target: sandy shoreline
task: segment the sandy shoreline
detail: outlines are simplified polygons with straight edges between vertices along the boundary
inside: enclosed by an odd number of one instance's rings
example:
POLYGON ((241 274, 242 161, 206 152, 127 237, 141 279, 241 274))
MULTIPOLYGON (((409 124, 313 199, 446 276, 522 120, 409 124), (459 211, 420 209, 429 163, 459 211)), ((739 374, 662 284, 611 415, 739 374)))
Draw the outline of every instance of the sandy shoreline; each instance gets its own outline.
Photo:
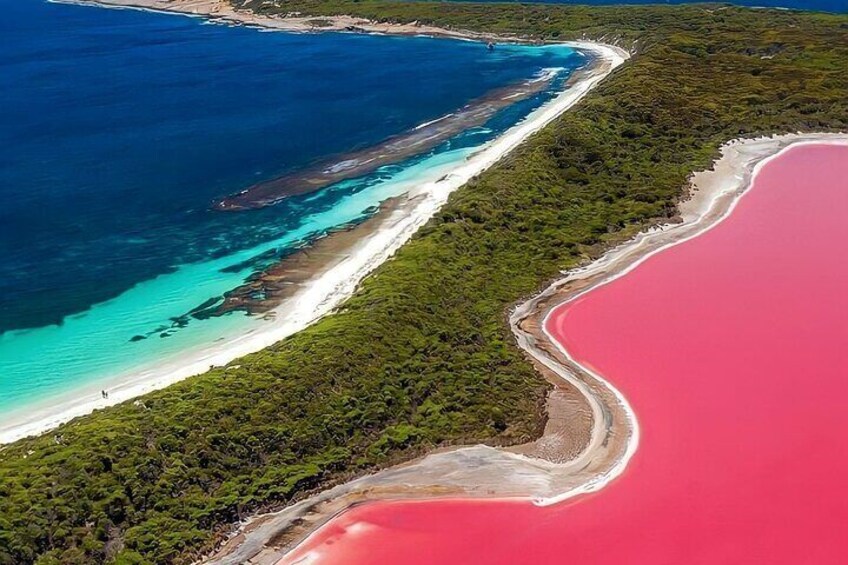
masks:
POLYGON ((225 0, 50 0, 58 2, 94 5, 119 8, 141 9, 160 12, 174 13, 207 18, 212 21, 229 24, 254 26, 266 29, 299 33, 326 32, 331 31, 342 32, 416 36, 417 35, 476 41, 522 42, 527 39, 522 37, 488 34, 465 30, 446 29, 414 22, 401 24, 395 23, 376 22, 363 18, 345 15, 325 16, 305 16, 298 12, 292 12, 283 16, 257 14, 251 11, 237 9, 225 0))
POLYGON ((545 437, 531 444, 529 449, 502 450, 480 445, 443 451, 342 484, 274 513, 259 515, 247 520, 208 563, 235 564, 249 559, 269 563, 279 559, 339 513, 353 505, 380 499, 417 499, 438 497, 483 498, 525 498, 541 505, 553 504, 578 495, 599 490, 622 473, 639 444, 639 427, 635 414, 621 393, 595 373, 579 364, 544 330, 551 311, 589 291, 627 274, 648 258, 664 250, 705 233, 730 215, 739 199, 745 195, 757 172, 769 161, 797 144, 824 143, 848 144, 848 134, 797 134, 733 142, 726 144, 712 169, 692 174, 688 198, 679 205, 681 222, 646 230, 585 267, 570 272, 512 312, 509 320, 519 344, 545 376, 564 379, 585 398, 592 413, 591 438, 578 457, 553 462, 543 448, 545 437))
MULTIPOLYGON (((306 327, 335 308, 354 291, 364 277, 388 258, 443 206, 452 192, 498 161, 522 142, 577 102, 610 72, 630 56, 620 48, 588 42, 563 42, 564 45, 593 55, 591 66, 574 72, 567 88, 496 139, 483 146, 459 165, 447 172, 436 172, 430 177, 423 178, 409 191, 406 203, 385 214, 367 235, 353 245, 343 259, 316 273, 299 290, 273 310, 274 320, 263 327, 253 329, 233 339, 193 350, 178 359, 172 359, 130 374, 117 376, 9 414, 0 424, 0 443, 8 443, 24 437, 40 434, 78 417, 102 408, 129 400, 230 362, 247 354, 259 351, 306 327), (100 396, 100 388, 108 388, 109 396, 106 400, 100 396)), ((209 16, 228 22, 261 26, 284 31, 304 31, 302 19, 268 18, 234 10, 223 2, 172 0, 139 0, 130 6, 108 0, 101 3, 81 3, 209 16)), ((369 32, 409 35, 411 26, 415 33, 457 38, 459 32, 429 33, 432 29, 419 26, 376 24, 369 32)), ((335 27, 324 26, 314 31, 343 30, 348 19, 338 17, 335 27)), ((471 39, 486 39, 475 34, 471 39)))

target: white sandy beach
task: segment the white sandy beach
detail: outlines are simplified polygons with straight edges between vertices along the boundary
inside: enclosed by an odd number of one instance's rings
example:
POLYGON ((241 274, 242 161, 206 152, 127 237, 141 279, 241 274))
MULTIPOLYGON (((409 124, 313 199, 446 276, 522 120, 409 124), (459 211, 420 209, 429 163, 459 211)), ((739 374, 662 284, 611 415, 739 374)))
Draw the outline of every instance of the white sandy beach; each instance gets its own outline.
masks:
POLYGON ((429 179, 425 179, 409 194, 411 205, 392 211, 377 230, 359 242, 347 258, 321 273, 305 288, 276 308, 271 322, 231 340, 187 352, 179 360, 166 362, 141 371, 105 380, 8 416, 0 424, 0 443, 8 443, 24 437, 40 434, 77 417, 101 408, 126 401, 206 371, 211 367, 225 365, 242 356, 261 350, 302 329, 330 312, 351 295, 364 277, 388 258, 443 206, 450 194, 473 177, 493 165, 527 138, 572 106, 609 73, 629 57, 625 51, 616 47, 587 42, 568 42, 564 45, 592 55, 592 69, 579 71, 580 77, 565 90, 493 141, 483 146, 463 163, 445 175, 443 171, 429 179), (101 388, 108 388, 109 398, 100 397, 101 388))

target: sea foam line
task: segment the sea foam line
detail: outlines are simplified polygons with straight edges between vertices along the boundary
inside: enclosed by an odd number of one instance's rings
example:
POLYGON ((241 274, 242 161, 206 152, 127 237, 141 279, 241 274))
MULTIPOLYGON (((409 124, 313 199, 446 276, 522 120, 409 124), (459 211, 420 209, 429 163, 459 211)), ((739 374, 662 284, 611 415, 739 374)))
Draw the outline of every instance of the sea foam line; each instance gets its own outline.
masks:
MULTIPOLYGON (((622 474, 639 447, 640 431, 635 413, 624 395, 596 372, 581 364, 547 331, 547 322, 554 311, 605 285, 625 276, 652 257, 669 249, 698 237, 719 225, 731 215, 743 197, 749 193, 755 182, 757 174, 772 160, 793 148, 803 145, 822 144, 848 145, 848 134, 795 134, 786 136, 732 141, 722 147, 723 157, 715 165, 726 159, 731 162, 731 171, 723 176, 716 172, 720 185, 707 188, 708 198, 697 207, 688 211, 689 217, 682 223, 659 226, 645 231, 585 267, 566 272, 565 277, 555 282, 532 299, 517 307, 510 319, 513 329, 522 318, 522 314, 532 310, 538 300, 556 291, 565 284, 597 273, 609 275, 574 294, 550 309, 543 318, 542 333, 577 369, 609 390, 623 409, 631 428, 624 454, 606 470, 591 477, 583 483, 557 494, 526 499, 539 506, 553 505, 582 494, 599 491, 622 474), (660 243, 668 239, 672 240, 649 251, 641 252, 642 248, 652 243, 660 243), (629 253, 636 252, 636 259, 627 264, 629 253), (626 262, 621 269, 615 268, 618 261, 626 262)), ((518 329, 519 345, 535 358, 577 387, 590 403, 603 401, 588 389, 587 384, 575 373, 532 347, 526 347, 521 335, 522 331, 518 329)), ((577 458, 560 465, 550 464, 564 472, 575 467, 575 462, 586 458, 588 452, 606 437, 593 434, 593 440, 577 458)), ((295 548, 308 544, 327 522, 323 522, 320 526, 311 531, 295 548)), ((303 564, 319 558, 322 553, 318 547, 305 554, 303 564)), ((532 461, 528 456, 491 450, 515 460, 532 461)), ((217 564, 238 562, 227 557, 213 561, 217 564)), ((694 176, 711 174, 713 171, 702 171, 694 176)), ((503 498, 495 495, 486 499, 493 501, 503 498)), ((370 486, 381 483, 371 480, 370 486)), ((308 499, 298 504, 310 504, 308 499)), ((339 490, 342 485, 331 490, 339 490)))

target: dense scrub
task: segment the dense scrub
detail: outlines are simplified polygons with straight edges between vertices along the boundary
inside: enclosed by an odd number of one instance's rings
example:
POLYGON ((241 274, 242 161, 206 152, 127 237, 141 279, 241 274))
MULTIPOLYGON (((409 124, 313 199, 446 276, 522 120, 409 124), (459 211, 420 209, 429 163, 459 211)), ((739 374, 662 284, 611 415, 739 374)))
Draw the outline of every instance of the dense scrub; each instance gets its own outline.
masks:
POLYGON ((442 212, 390 261, 377 271, 339 313, 265 351, 141 399, 81 418, 43 437, 18 442, 0 451, 0 563, 184 563, 212 545, 221 528, 263 505, 278 504, 354 472, 387 463, 428 446, 456 441, 518 442, 534 436, 542 423, 539 405, 547 388, 512 343, 504 318, 509 305, 539 289, 545 281, 648 224, 672 215, 689 171, 707 166, 721 143, 738 136, 791 131, 848 129, 848 21, 846 17, 710 6, 602 8, 289 1, 274 10, 318 13, 350 13, 544 37, 619 37, 640 52, 583 101, 493 169, 456 193, 442 212))

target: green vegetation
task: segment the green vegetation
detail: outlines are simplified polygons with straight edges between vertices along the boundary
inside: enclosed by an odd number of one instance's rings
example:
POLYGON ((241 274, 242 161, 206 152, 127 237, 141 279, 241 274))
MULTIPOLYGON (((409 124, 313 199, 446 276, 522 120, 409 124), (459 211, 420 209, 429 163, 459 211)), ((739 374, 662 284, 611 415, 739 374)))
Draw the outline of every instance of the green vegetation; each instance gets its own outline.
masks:
POLYGON ((552 6, 293 1, 261 10, 321 14, 346 13, 548 38, 615 37, 638 47, 639 53, 588 97, 504 161, 455 194, 445 209, 390 261, 369 278, 342 311, 274 347, 222 369, 76 421, 44 437, 18 442, 0 452, 0 563, 185 563, 211 546, 228 524, 263 506, 279 504, 357 472, 398 460, 436 444, 473 441, 518 442, 535 436, 543 423, 539 408, 547 388, 513 344, 504 319, 508 308, 555 276, 650 223, 672 216, 689 172, 707 166, 723 142, 735 137, 777 132, 848 129, 848 17, 713 6, 598 8, 552 6))

